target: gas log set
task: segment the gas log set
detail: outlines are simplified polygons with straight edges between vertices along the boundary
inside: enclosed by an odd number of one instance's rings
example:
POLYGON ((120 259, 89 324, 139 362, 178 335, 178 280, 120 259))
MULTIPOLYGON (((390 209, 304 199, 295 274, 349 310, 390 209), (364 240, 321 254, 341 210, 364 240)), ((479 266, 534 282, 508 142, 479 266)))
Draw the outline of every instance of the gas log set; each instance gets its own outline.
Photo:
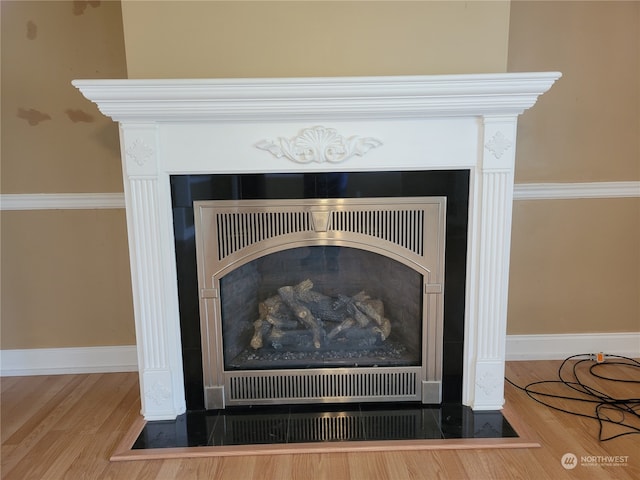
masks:
POLYGON ((293 286, 284 286, 278 289, 277 295, 271 296, 259 304, 259 317, 254 323, 254 334, 249 345, 255 350, 268 346, 278 350, 285 348, 289 351, 310 351, 324 349, 358 348, 363 349, 373 348, 388 339, 391 332, 391 323, 384 313, 384 306, 381 300, 372 298, 363 291, 351 296, 340 294, 334 298, 313 290, 314 284, 309 278, 293 286))

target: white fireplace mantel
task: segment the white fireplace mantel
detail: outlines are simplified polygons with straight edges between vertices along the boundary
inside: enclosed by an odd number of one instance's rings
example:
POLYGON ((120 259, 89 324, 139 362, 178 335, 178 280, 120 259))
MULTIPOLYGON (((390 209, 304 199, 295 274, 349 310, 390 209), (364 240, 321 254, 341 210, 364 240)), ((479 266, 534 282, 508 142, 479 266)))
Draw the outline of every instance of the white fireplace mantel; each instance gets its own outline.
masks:
POLYGON ((503 404, 508 279, 517 117, 560 77, 560 72, 537 73, 341 78, 126 80, 77 80, 72 83, 106 115, 120 123, 121 144, 143 416, 148 420, 175 419, 185 408, 174 242, 169 178, 173 174, 469 169, 471 173, 464 346, 463 403, 477 410, 498 410, 503 404), (308 149, 295 156, 283 154, 283 148, 291 144, 308 149))

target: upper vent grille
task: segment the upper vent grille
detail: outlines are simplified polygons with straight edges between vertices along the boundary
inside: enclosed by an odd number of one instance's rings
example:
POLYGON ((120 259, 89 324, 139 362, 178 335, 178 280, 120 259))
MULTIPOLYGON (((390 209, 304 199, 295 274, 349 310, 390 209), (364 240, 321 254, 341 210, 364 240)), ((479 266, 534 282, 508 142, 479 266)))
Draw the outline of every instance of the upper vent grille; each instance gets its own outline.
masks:
POLYGON ((366 235, 377 238, 407 249, 418 255, 423 256, 424 236, 424 210, 417 210, 395 209, 393 210, 341 210, 332 212, 333 226, 333 231, 350 232, 366 235))
POLYGON ((218 235, 218 260, 222 259, 254 244, 277 237, 295 233, 312 231, 312 225, 309 212, 301 211, 297 212, 293 211, 267 212, 237 212, 219 213, 215 216, 218 235))
MULTIPOLYGON (((310 244, 319 239, 325 242, 339 239, 344 242, 352 241, 376 245, 380 248, 396 251, 400 248, 405 250, 405 254, 423 258, 425 254, 426 237, 430 234, 426 229, 428 215, 439 217, 444 213, 444 199, 431 197, 416 199, 408 204, 406 198, 401 202, 394 198, 386 199, 347 199, 304 201, 295 205, 286 200, 253 202, 243 201, 200 202, 200 208, 214 210, 211 227, 217 241, 216 260, 220 262, 242 252, 243 256, 250 252, 244 250, 259 244, 261 249, 265 248, 264 241, 271 245, 304 241, 310 244)), ((440 225, 437 220, 434 225, 440 225)))

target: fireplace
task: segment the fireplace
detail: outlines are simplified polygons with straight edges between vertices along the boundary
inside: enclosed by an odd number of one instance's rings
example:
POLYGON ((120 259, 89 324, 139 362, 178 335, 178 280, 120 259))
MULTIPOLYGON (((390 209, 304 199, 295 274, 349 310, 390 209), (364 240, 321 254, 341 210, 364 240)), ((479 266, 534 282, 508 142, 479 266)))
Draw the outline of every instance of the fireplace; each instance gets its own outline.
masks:
MULTIPOLYGON (((216 338, 184 324, 185 306, 179 296, 184 263, 180 256, 180 236, 194 233, 173 228, 181 221, 175 213, 176 182, 189 178, 197 188, 201 178, 238 179, 272 177, 270 187, 243 195, 234 181, 197 201, 282 200, 292 198, 271 187, 293 177, 336 174, 421 177, 446 172, 458 172, 467 177, 463 189, 469 204, 463 212, 465 233, 463 253, 450 261, 446 250, 445 263, 461 263, 464 271, 462 301, 453 306, 462 310, 460 325, 452 322, 463 338, 459 353, 461 402, 477 410, 494 410, 502 408, 511 211, 517 116, 535 103, 560 75, 556 73, 503 74, 403 77, 207 80, 81 80, 73 83, 107 115, 120 123, 120 128, 143 416, 148 420, 172 419, 204 395, 206 387, 224 385, 227 380, 210 383, 203 378, 203 362, 220 353, 216 338)), ((426 267, 417 266, 380 246, 354 249, 353 239, 342 242, 333 237, 288 247, 266 247, 274 252, 241 260, 241 267, 258 271, 265 266, 251 263, 259 257, 273 263, 307 262, 328 265, 333 257, 386 270, 405 266, 423 277, 422 309, 430 309, 432 297, 444 296, 445 311, 449 293, 446 277, 443 293, 439 293, 441 281, 424 281, 426 267), (382 254, 395 263, 387 264, 359 257, 382 254)), ((258 304, 290 289, 307 290, 332 302, 362 302, 359 292, 342 285, 339 292, 324 288, 331 271, 309 268, 303 278, 290 278, 259 290, 258 304)), ((446 390, 446 382, 432 388, 431 384, 447 377, 447 316, 445 312, 441 361, 428 362, 429 351, 416 366, 416 358, 384 367, 368 359, 370 369, 411 368, 435 372, 420 378, 420 392, 446 390)), ((435 194, 418 190, 409 194, 349 194, 338 199, 418 197, 425 206, 435 194)), ((382 303, 383 319, 394 310, 393 301, 368 285, 363 294, 376 306, 382 303)), ((223 289, 215 282, 196 289, 197 299, 214 307, 223 289)), ((322 348, 326 335, 358 313, 348 317, 310 337, 307 346, 322 348)), ((223 357, 221 362, 234 372, 236 360, 223 357)), ((439 329, 428 320, 421 324, 422 332, 439 329)), ((328 222, 322 214, 311 213, 312 222, 328 222)), ((343 358, 328 367, 339 371, 343 358)), ((226 392, 211 393, 212 398, 225 398, 226 392)), ((310 212, 324 204, 311 202, 310 212)), ((321 396, 320 401, 335 398, 331 394, 321 396)), ((447 216, 452 204, 443 202, 447 216)), ((379 182, 383 191, 391 180, 379 182)), ((329 193, 316 198, 337 198, 329 193)), ((321 233, 313 227, 311 236, 321 233)))

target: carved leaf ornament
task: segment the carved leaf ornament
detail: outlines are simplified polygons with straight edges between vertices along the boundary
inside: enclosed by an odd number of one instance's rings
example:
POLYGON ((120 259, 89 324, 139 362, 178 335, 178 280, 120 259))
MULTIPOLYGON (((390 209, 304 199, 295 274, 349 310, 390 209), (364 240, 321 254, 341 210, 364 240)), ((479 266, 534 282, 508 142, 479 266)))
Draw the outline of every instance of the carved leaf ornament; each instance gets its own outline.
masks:
POLYGON ((354 156, 362 156, 371 149, 382 145, 381 141, 374 138, 354 136, 346 138, 338 134, 335 129, 328 128, 321 126, 316 126, 309 128, 303 129, 298 136, 288 139, 281 137, 274 141, 264 140, 256 144, 257 148, 268 151, 277 158, 285 157, 297 163, 337 163, 342 162, 354 156))

